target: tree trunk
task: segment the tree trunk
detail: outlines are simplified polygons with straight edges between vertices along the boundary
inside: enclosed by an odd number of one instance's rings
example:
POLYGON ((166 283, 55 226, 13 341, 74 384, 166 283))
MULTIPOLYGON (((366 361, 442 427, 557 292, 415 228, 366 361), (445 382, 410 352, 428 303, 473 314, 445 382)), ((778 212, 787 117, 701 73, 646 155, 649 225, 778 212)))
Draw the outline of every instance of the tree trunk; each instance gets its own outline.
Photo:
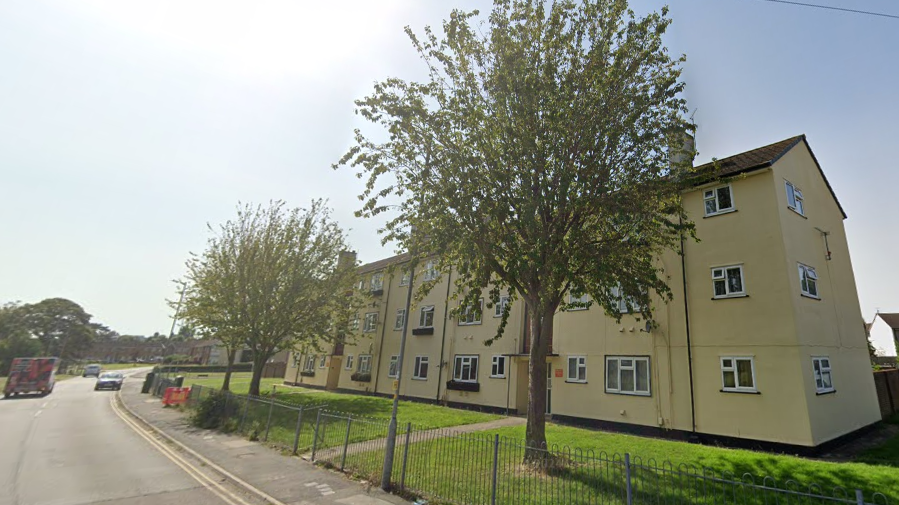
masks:
POLYGON ((225 375, 221 391, 230 391, 230 383, 232 372, 232 364, 236 356, 236 349, 226 349, 226 368, 225 375))
POLYGON ((528 311, 530 315, 528 323, 530 325, 529 382, 526 433, 526 447, 524 461, 531 463, 541 462, 545 459, 546 451, 545 423, 546 403, 547 367, 546 359, 548 350, 548 343, 552 336, 553 328, 553 320, 555 308, 546 308, 542 310, 529 303, 528 311))
POLYGON ((249 395, 254 396, 260 396, 260 386, 263 369, 266 363, 272 354, 270 351, 266 353, 259 353, 254 356, 252 376, 249 388, 249 395))

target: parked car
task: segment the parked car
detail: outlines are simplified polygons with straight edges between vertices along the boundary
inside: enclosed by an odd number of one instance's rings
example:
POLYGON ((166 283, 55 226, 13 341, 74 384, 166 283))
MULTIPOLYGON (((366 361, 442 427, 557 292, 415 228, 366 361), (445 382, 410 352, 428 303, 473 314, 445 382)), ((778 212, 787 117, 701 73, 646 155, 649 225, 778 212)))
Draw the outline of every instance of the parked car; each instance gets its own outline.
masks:
POLYGON ((102 369, 101 365, 97 364, 91 364, 93 365, 88 365, 84 368, 82 377, 87 377, 91 376, 95 377, 99 377, 102 369))
POLYGON ((101 389, 120 390, 125 376, 119 372, 105 372, 100 374, 95 385, 94 390, 96 391, 101 389))

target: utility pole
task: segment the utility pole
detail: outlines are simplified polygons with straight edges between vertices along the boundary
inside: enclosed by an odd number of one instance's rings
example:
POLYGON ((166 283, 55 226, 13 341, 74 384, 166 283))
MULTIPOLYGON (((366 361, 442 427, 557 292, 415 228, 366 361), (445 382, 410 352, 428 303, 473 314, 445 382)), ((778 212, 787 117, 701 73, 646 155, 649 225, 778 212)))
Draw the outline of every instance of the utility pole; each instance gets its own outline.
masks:
POLYGON ((174 315, 169 337, 170 338, 174 337, 174 328, 176 324, 180 310, 181 305, 182 305, 186 290, 186 285, 183 285, 179 301, 176 307, 176 310, 174 315))

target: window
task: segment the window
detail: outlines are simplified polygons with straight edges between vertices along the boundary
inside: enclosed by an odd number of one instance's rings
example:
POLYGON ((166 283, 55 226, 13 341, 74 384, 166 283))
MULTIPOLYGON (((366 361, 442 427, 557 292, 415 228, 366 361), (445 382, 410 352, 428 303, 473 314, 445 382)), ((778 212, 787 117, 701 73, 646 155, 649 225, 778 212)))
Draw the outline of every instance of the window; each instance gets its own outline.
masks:
POLYGON ((456 355, 454 362, 454 373, 453 377, 455 381, 464 382, 477 382, 478 360, 478 356, 464 355, 456 355))
POLYGON ((816 389, 818 393, 823 393, 835 391, 832 380, 832 375, 829 357, 824 356, 822 357, 812 357, 813 363, 813 368, 816 385, 816 389))
POLYGON ((394 330, 403 330, 403 325, 405 321, 405 309, 398 309, 396 312, 394 330))
POLYGON ((351 323, 351 326, 352 330, 358 330, 359 328, 359 316, 358 312, 354 314, 353 319, 351 323))
POLYGON ((510 296, 501 296, 499 302, 494 307, 494 317, 501 317, 506 308, 510 302, 510 296))
POLYGON ((361 374, 370 374, 371 370, 371 360, 372 356, 367 354, 359 355, 358 364, 358 369, 357 371, 361 374))
POLYGON ((505 378, 506 374, 506 356, 497 356, 492 356, 491 373, 490 378, 505 378))
POLYGON ((293 353, 292 356, 293 368, 299 368, 300 366, 301 361, 300 360, 301 356, 299 354, 293 353))
POLYGON ((479 299, 477 308, 473 306, 467 306, 460 312, 458 325, 470 325, 481 324, 481 317, 483 306, 483 299, 479 299))
POLYGON ((637 300, 631 297, 624 297, 620 284, 612 289, 612 294, 617 300, 618 311, 623 314, 628 313, 629 309, 628 304, 636 312, 643 310, 638 304, 637 300))
POLYGON ((315 364, 315 355, 307 355, 303 367, 303 371, 308 372, 314 372, 315 364))
POLYGON ((394 378, 398 378, 398 355, 394 355, 390 357, 388 373, 388 377, 394 378))
POLYGON ((429 358, 426 356, 416 356, 414 365, 413 376, 412 378, 415 380, 427 380, 429 364, 429 358))
POLYGON ((728 185, 710 189, 704 190, 704 195, 705 215, 710 216, 733 211, 734 207, 731 194, 731 187, 728 185))
POLYGON ((368 333, 376 331, 378 319, 378 313, 376 312, 374 313, 366 313, 365 316, 363 330, 364 333, 368 333))
POLYGON ((754 372, 754 360, 750 357, 722 357, 721 362, 723 386, 723 391, 739 391, 756 392, 754 372))
POLYGON ((428 261, 425 268, 424 277, 424 281, 432 281, 438 279, 438 271, 434 262, 432 261, 428 261))
POLYGON ((802 294, 812 297, 817 298, 819 297, 817 286, 817 281, 818 277, 814 268, 801 264, 798 265, 801 290, 802 294))
POLYGON ((803 198, 801 190, 788 181, 785 181, 788 206, 787 207, 801 215, 804 215, 803 198))
POLYGON ((433 305, 429 306, 425 306, 421 307, 420 312, 419 328, 432 328, 434 319, 434 306, 433 305))
POLYGON ((346 356, 345 367, 346 370, 353 370, 354 360, 354 355, 350 354, 346 356))
POLYGON ((648 357, 636 357, 622 356, 620 357, 606 357, 606 392, 615 394, 638 395, 647 396, 651 395, 650 386, 650 366, 648 357))
POLYGON ((712 269, 713 286, 714 298, 722 298, 734 296, 744 296, 745 292, 743 280, 743 273, 742 266, 736 266, 718 267, 712 269))
POLYGON ((568 367, 567 382, 575 382, 586 383, 586 356, 568 356, 568 367))
MULTIPOLYGON (((568 296, 568 304, 586 304, 589 300, 588 295, 584 294, 578 294, 577 296, 571 291, 569 291, 568 296)), ((568 311, 579 310, 586 310, 588 307, 585 305, 578 307, 570 307, 567 309, 568 311)))
POLYGON ((362 290, 364 290, 365 285, 365 281, 364 279, 360 279, 357 284, 357 289, 361 291, 362 290))
POLYGON ((402 273, 400 282, 399 286, 408 286, 410 282, 411 278, 411 274, 410 270, 403 270, 402 273))
POLYGON ((373 274, 371 279, 370 286, 370 290, 374 292, 375 291, 383 290, 383 272, 378 272, 373 274))
POLYGON ((319 363, 319 368, 325 368, 327 359, 327 356, 325 355, 321 355, 319 363))

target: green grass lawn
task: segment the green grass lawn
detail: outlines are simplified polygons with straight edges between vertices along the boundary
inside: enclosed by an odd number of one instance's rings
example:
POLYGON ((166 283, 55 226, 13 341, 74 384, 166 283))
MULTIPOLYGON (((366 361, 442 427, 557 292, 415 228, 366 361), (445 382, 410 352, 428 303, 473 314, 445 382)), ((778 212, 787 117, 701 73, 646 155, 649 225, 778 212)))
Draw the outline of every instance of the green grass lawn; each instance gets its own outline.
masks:
POLYGON ((105 371, 111 371, 126 370, 134 368, 147 367, 153 366, 152 364, 134 363, 111 363, 109 364, 101 364, 102 370, 105 371))
MULTIPOLYGON (((899 435, 896 435, 879 446, 868 450, 861 454, 857 459, 860 462, 895 467, 898 474, 899 472, 899 435)), ((892 418, 885 420, 885 423, 899 426, 899 414, 895 414, 892 418)))

